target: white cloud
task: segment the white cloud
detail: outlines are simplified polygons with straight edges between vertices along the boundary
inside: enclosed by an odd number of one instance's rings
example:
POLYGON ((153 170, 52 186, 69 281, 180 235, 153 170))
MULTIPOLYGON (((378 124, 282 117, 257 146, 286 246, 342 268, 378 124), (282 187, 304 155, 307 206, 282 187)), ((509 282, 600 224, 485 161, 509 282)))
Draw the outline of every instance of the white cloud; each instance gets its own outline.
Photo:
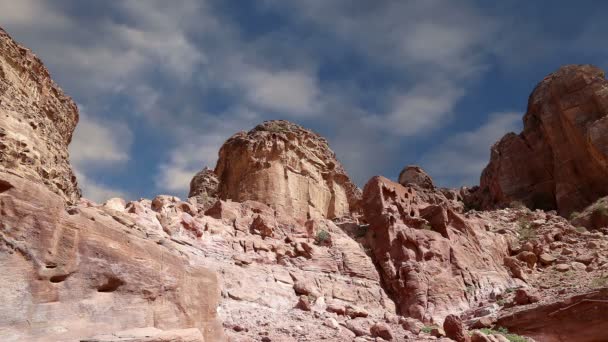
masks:
POLYGON ((83 193, 83 197, 90 199, 98 203, 102 203, 111 198, 117 197, 124 198, 129 198, 129 194, 123 191, 95 182, 87 177, 82 173, 76 171, 76 175, 78 180, 79 185, 83 193))
POLYGON ((251 129, 260 119, 258 114, 245 107, 238 107, 228 110, 225 115, 215 116, 198 113, 197 118, 206 128, 202 134, 196 127, 180 126, 175 134, 179 137, 176 144, 169 152, 166 159, 159 166, 155 182, 157 189, 172 194, 183 197, 188 194, 190 179, 205 166, 214 169, 220 148, 227 139, 238 131, 251 129))
POLYGON ((86 169, 93 167, 103 167, 114 166, 125 162, 129 160, 129 153, 132 141, 132 133, 128 126, 124 123, 107 120, 103 121, 95 118, 89 117, 83 110, 80 116, 80 120, 76 128, 73 139, 69 147, 70 153, 70 160, 77 168, 86 169))
POLYGON ((262 108, 278 112, 288 116, 293 115, 310 115, 318 114, 319 88, 316 77, 302 71, 292 71, 286 70, 273 71, 251 70, 249 73, 244 75, 243 80, 244 87, 250 101, 254 104, 262 108))
POLYGON ((437 147, 428 153, 420 162, 421 166, 435 179, 436 183, 446 186, 474 185, 478 183, 481 172, 489 161, 491 146, 506 133, 520 130, 522 125, 521 120, 523 114, 514 112, 492 113, 486 122, 481 126, 473 130, 455 134, 449 137, 437 147))
POLYGON ((406 93, 396 97, 392 109, 387 115, 385 120, 377 120, 383 124, 385 129, 399 136, 412 136, 426 134, 431 130, 439 127, 444 124, 452 113, 457 101, 465 94, 464 90, 459 88, 452 84, 431 83, 422 86, 418 86, 406 93))

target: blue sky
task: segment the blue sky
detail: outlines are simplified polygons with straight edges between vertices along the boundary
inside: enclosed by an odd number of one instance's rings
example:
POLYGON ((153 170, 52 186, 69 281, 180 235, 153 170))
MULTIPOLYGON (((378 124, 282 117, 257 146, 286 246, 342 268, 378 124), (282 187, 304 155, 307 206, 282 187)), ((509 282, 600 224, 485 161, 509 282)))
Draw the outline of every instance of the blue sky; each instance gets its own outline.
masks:
POLYGON ((137 198, 167 193, 185 197, 191 176, 205 165, 215 166, 218 148, 232 133, 248 129, 267 119, 288 119, 323 134, 355 181, 361 186, 373 175, 380 174, 394 178, 406 164, 420 164, 442 186, 476 185, 482 168, 487 164, 490 146, 507 131, 519 132, 529 93, 538 81, 563 64, 592 63, 604 68, 608 59, 606 1, 553 2, 507 1, 501 2, 430 0, 420 1, 306 0, 214 1, 79 1, 0 0, 0 24, 17 40, 34 51, 45 62, 55 80, 79 105, 82 117, 71 146, 71 159, 86 197, 100 200, 114 196, 137 198))

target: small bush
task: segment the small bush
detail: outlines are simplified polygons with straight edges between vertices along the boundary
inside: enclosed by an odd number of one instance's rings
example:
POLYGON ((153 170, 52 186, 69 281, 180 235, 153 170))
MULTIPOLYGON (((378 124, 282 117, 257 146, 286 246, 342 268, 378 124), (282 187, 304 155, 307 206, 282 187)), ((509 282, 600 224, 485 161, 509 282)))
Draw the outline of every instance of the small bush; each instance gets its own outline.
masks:
POLYGON ((582 233, 588 232, 588 230, 584 227, 580 226, 575 228, 577 232, 582 233))
POLYGON ((521 219, 519 222, 519 235, 520 233, 519 240, 522 241, 527 241, 534 237, 535 235, 534 229, 533 229, 531 225, 527 220, 521 219))
POLYGON ((323 230, 319 230, 316 235, 315 240, 317 244, 321 244, 326 242, 329 241, 330 237, 330 235, 327 231, 323 230))
POLYGON ((573 212, 570 215, 570 219, 571 221, 576 219, 580 216, 580 212, 575 212, 577 211, 573 212))
POLYGON ((506 328, 499 327, 495 330, 487 328, 480 329, 480 331, 487 335, 491 335, 498 334, 503 336, 509 340, 511 342, 527 342, 526 338, 522 336, 510 333, 508 331, 506 328))
POLYGON ((420 330, 425 333, 430 334, 432 330, 438 328, 438 326, 434 325, 430 325, 432 326, 425 326, 420 330))
POLYGON ((427 230, 432 230, 432 229, 431 225, 430 225, 426 223, 422 224, 420 227, 420 229, 427 230))
POLYGON ((510 202, 508 206, 509 208, 518 209, 522 209, 527 208, 525 204, 523 202, 515 200, 515 201, 510 202))
POLYGON ((473 294, 475 290, 475 287, 472 285, 468 285, 467 287, 466 285, 466 289, 465 292, 470 295, 471 294, 473 294))
POLYGON ((608 276, 601 276, 593 279, 590 284, 590 287, 595 288, 606 287, 604 286, 608 285, 608 276))

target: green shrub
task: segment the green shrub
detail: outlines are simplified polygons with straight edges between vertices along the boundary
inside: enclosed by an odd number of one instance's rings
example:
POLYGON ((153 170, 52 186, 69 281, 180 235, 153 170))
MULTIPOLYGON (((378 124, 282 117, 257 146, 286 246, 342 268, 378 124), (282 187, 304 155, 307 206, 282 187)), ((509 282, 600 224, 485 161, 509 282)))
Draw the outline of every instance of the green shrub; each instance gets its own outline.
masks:
POLYGON ((439 328, 439 327, 435 325, 430 325, 432 326, 425 326, 420 330, 425 333, 430 334, 433 329, 439 328))
POLYGON ((427 230, 432 230, 432 228, 430 224, 425 223, 421 225, 420 228, 420 229, 427 230))
POLYGON ((522 241, 527 241, 534 237, 535 235, 534 229, 532 227, 530 223, 525 219, 520 219, 519 222, 519 240, 522 241))
POLYGON ((509 333, 507 329, 502 327, 499 327, 495 329, 495 330, 487 328, 480 329, 480 331, 487 335, 492 335, 497 334, 501 335, 505 337, 511 342, 527 342, 526 338, 522 336, 510 333, 509 333))
POLYGON ((577 232, 582 233, 584 233, 588 231, 585 227, 580 226, 575 228, 577 232))
POLYGON ((576 219, 580 216, 580 212, 575 212, 577 211, 573 212, 570 215, 570 219, 571 221, 576 219))
POLYGON ((606 287, 604 286, 608 285, 608 276, 601 276, 593 279, 590 284, 590 287, 595 288, 606 287))
POLYGON ((317 244, 321 244, 326 242, 329 241, 330 237, 330 235, 327 231, 323 230, 319 230, 316 235, 316 236, 315 240, 317 244))
POLYGON ((522 209, 527 208, 525 204, 524 203, 520 201, 515 200, 511 202, 510 202, 508 206, 509 208, 518 209, 522 209))

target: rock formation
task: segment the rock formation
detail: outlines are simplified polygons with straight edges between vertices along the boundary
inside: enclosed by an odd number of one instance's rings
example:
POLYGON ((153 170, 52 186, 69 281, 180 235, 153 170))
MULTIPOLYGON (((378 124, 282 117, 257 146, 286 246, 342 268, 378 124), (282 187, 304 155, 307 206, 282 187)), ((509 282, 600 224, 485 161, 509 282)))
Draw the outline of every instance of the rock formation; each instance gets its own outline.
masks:
POLYGON ((400 314, 428 322, 441 322, 448 314, 473 307, 479 301, 492 297, 515 284, 502 261, 507 255, 507 241, 503 236, 486 232, 479 221, 463 217, 452 208, 426 202, 413 187, 405 187, 382 177, 374 177, 364 187, 362 203, 365 216, 372 232, 370 244, 388 292, 392 295, 400 314))
POLYGON ((321 136, 286 121, 268 121, 247 132, 237 133, 222 146, 215 171, 204 169, 193 178, 188 201, 166 195, 129 202, 115 197, 100 205, 80 197, 67 157, 67 147, 78 116, 75 105, 53 83, 39 60, 0 31, 0 182, 0 312, 1 341, 159 342, 164 341, 370 341, 374 340, 457 341, 522 341, 525 334, 541 341, 606 341, 605 304, 608 300, 608 203, 602 199, 571 219, 573 223, 592 227, 593 232, 573 225, 555 212, 533 211, 524 206, 483 211, 465 210, 462 197, 474 197, 486 208, 519 200, 530 206, 558 208, 563 214, 602 193, 604 102, 605 80, 598 68, 567 66, 541 83, 532 95, 522 135, 507 135, 493 150, 491 163, 484 172, 480 191, 438 189, 420 167, 406 167, 399 177, 399 184, 377 175, 368 182, 361 196, 321 136))
POLYGON ((70 142, 79 117, 76 105, 51 79, 48 71, 39 59, 29 50, 17 44, 5 31, 0 29, 0 170, 7 171, 44 184, 72 204, 79 199, 80 195, 75 176, 69 164, 67 147, 70 142))
POLYGON ((0 287, 2 295, 0 322, 0 336, 9 341, 69 341, 109 332, 148 327, 167 329, 197 328, 205 335, 206 341, 218 340, 223 335, 216 317, 220 291, 216 274, 202 266, 190 266, 186 253, 180 253, 175 244, 162 238, 162 230, 155 229, 153 225, 141 225, 124 213, 108 208, 89 207, 85 202, 66 211, 63 198, 53 193, 41 184, 0 171, 0 206, 2 213, 0 220, 0 287))
POLYGON ((198 204, 200 204, 207 208, 217 201, 217 194, 219 183, 217 176, 213 171, 206 167, 196 174, 192 179, 190 183, 190 189, 188 197, 196 199, 198 204))
POLYGON ((327 141, 319 135, 290 122, 280 120, 264 122, 248 132, 240 132, 229 138, 220 149, 218 162, 215 171, 219 179, 219 198, 241 202, 247 200, 255 200, 269 205, 275 209, 301 219, 320 217, 332 218, 344 216, 356 209, 360 194, 359 189, 353 184, 329 147, 327 141))
POLYGON ((527 111, 524 117, 524 130, 518 135, 511 133, 505 135, 492 149, 490 162, 481 176, 480 190, 485 199, 485 207, 506 205, 513 201, 520 201, 533 208, 556 209, 564 216, 582 208, 608 193, 608 138, 606 134, 608 127, 608 84, 603 71, 596 67, 588 65, 567 65, 548 76, 536 86, 529 99, 527 111))
POLYGON ((409 165, 404 168, 400 173, 398 179, 398 183, 404 186, 413 185, 417 185, 423 188, 431 190, 435 188, 432 179, 423 169, 418 166, 414 165, 409 165))

